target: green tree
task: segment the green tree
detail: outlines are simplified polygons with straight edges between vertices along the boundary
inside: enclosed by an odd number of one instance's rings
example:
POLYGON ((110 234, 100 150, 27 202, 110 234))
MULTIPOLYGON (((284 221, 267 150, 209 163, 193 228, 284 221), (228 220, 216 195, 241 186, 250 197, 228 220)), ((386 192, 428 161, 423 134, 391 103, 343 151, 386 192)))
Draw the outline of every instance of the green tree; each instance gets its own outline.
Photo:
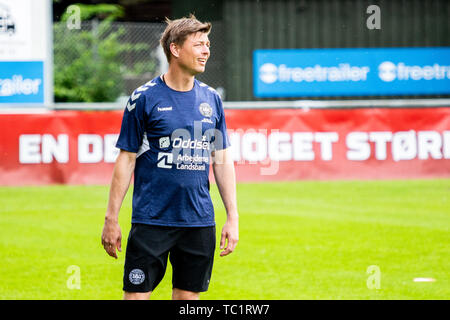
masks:
MULTIPOLYGON (((121 27, 116 30, 112 27, 112 22, 118 17, 124 15, 121 6, 108 4, 89 5, 77 4, 80 11, 80 17, 82 21, 94 18, 91 22, 92 30, 88 31, 84 30, 68 29, 66 22, 70 15, 66 12, 62 17, 61 22, 54 24, 54 93, 56 102, 106 102, 115 101, 124 91, 124 82, 123 75, 133 73, 143 69, 134 67, 130 69, 122 62, 121 54, 150 49, 146 43, 131 44, 122 42, 120 38, 126 31, 121 27)), ((154 61, 142 62, 149 67, 154 69, 156 65, 154 61)))

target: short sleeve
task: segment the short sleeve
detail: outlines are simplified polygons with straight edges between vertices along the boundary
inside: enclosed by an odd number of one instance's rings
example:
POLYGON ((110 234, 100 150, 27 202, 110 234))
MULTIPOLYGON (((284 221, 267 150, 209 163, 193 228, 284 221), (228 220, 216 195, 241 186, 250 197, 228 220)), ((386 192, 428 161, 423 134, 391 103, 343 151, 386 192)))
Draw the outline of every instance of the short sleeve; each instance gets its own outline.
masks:
POLYGON ((145 100, 145 96, 141 94, 133 100, 133 94, 129 99, 125 109, 123 115, 120 134, 116 146, 118 148, 127 151, 137 153, 142 144, 145 130, 144 121, 145 100))

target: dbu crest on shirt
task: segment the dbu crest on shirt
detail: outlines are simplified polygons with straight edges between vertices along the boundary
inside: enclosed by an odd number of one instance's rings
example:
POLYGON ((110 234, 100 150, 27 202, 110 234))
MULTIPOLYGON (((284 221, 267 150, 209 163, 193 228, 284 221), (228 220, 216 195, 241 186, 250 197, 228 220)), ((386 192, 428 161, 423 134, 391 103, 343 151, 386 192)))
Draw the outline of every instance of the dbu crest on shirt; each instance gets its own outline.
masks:
POLYGON ((211 117, 212 115, 212 107, 207 103, 201 103, 199 107, 199 110, 201 114, 205 117, 211 117))

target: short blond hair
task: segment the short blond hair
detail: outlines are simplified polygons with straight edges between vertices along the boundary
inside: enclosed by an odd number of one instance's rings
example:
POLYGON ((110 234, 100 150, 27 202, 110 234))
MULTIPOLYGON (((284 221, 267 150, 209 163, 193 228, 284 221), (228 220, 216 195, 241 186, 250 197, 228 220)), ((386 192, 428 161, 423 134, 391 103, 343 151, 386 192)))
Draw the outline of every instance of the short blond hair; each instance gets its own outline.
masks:
POLYGON ((210 22, 201 22, 192 14, 188 15, 190 16, 174 20, 171 20, 166 17, 167 26, 161 37, 160 42, 169 63, 171 58, 170 44, 173 43, 182 46, 184 42, 189 35, 194 33, 201 32, 209 34, 211 30, 212 26, 210 22))

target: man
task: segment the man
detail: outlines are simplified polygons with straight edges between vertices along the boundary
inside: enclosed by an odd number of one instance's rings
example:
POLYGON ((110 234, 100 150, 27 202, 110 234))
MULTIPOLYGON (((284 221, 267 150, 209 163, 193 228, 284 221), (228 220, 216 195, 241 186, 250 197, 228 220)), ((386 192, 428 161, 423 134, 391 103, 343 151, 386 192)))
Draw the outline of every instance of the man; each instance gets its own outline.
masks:
POLYGON ((167 19, 168 24, 160 41, 169 62, 168 72, 150 81, 133 92, 124 111, 121 130, 116 146, 121 150, 114 168, 102 237, 102 244, 109 255, 117 259, 117 250, 121 251, 121 232, 118 222, 118 213, 134 172, 134 182, 132 223, 126 251, 123 285, 124 299, 149 299, 152 292, 163 278, 169 257, 173 270, 172 299, 199 299, 200 292, 207 291, 211 275, 215 248, 215 227, 214 210, 209 192, 209 166, 211 161, 215 179, 227 213, 227 220, 223 227, 220 241, 221 257, 232 253, 238 241, 238 213, 237 209, 234 165, 230 154, 224 114, 221 99, 215 90, 195 79, 195 75, 204 72, 206 63, 210 55, 208 35, 212 24, 199 22, 192 14, 190 17, 171 21, 167 19))

